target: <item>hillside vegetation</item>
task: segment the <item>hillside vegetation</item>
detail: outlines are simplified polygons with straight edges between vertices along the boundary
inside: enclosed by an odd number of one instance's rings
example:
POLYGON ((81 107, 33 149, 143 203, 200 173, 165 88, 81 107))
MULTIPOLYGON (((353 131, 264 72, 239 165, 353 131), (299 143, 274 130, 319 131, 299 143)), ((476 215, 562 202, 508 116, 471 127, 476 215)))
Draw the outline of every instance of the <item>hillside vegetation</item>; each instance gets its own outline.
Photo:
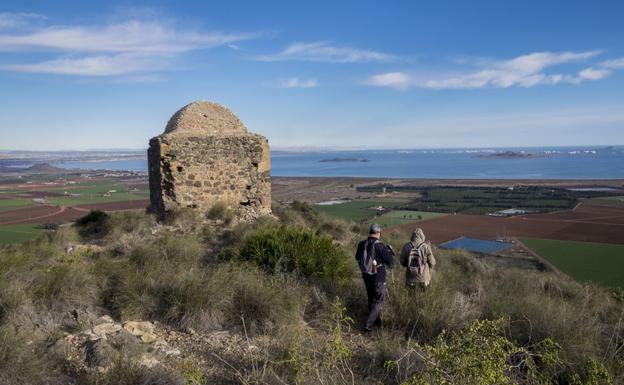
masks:
MULTIPOLYGON (((462 384, 607 384, 624 382, 623 300, 602 287, 579 283, 554 273, 505 268, 463 252, 437 250, 438 263, 431 288, 425 292, 406 291, 400 267, 390 275, 382 326, 369 335, 360 332, 367 305, 365 291, 353 258, 354 246, 365 230, 321 215, 308 205, 296 202, 292 206, 273 208, 277 218, 261 218, 254 224, 233 224, 231 213, 222 208, 210 214, 210 219, 196 218, 192 212, 178 212, 161 225, 146 213, 91 213, 74 226, 47 233, 34 240, 0 249, 0 384, 462 384), (150 330, 136 332, 139 326, 150 330)), ((405 240, 397 234, 384 234, 384 239, 398 249, 405 240)))

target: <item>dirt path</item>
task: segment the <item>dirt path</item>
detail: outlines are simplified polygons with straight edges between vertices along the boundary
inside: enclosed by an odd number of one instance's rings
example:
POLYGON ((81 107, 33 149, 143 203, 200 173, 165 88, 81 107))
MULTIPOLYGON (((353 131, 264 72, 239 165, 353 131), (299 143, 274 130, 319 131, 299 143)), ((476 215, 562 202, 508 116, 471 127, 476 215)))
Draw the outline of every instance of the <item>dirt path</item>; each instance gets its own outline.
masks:
POLYGON ((30 221, 43 219, 59 215, 66 211, 67 207, 65 206, 59 206, 59 210, 54 212, 39 216, 33 217, 23 218, 15 220, 0 222, 0 225, 17 224, 30 222, 30 221))

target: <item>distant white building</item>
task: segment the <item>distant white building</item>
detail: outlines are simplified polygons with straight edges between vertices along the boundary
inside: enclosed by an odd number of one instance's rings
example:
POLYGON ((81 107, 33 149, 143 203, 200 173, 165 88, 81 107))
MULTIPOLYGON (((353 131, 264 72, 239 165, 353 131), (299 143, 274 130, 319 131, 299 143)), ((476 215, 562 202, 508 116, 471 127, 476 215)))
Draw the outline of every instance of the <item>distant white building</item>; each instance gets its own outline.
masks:
POLYGON ((526 210, 512 208, 510 209, 502 210, 498 211, 493 214, 495 216, 505 216, 522 215, 527 213, 526 210))

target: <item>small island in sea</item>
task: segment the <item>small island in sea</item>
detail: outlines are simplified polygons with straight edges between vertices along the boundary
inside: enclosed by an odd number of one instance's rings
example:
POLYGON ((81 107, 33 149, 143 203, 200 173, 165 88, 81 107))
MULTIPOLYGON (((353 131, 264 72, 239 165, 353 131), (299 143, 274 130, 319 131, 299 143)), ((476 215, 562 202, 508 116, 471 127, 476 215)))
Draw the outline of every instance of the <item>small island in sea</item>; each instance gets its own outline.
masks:
POLYGON ((338 157, 338 158, 327 159, 323 159, 319 160, 319 162, 326 163, 335 163, 354 162, 370 162, 370 160, 369 159, 349 158, 342 158, 338 157))
POLYGON ((516 159, 533 158, 541 156, 536 154, 522 151, 505 151, 503 152, 498 152, 478 155, 478 157, 483 158, 493 158, 512 159, 516 159))

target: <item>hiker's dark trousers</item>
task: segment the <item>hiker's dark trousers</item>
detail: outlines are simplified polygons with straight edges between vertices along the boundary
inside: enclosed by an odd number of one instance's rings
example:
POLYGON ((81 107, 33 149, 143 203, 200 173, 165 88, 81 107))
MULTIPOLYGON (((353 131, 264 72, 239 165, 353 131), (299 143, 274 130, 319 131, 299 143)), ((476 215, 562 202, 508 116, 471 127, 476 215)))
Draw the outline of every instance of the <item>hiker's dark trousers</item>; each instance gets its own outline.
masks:
POLYGON ((368 329, 372 328, 375 323, 379 318, 385 295, 385 282, 376 281, 374 275, 363 275, 364 282, 366 287, 368 299, 368 307, 369 313, 366 322, 366 328, 368 329))

